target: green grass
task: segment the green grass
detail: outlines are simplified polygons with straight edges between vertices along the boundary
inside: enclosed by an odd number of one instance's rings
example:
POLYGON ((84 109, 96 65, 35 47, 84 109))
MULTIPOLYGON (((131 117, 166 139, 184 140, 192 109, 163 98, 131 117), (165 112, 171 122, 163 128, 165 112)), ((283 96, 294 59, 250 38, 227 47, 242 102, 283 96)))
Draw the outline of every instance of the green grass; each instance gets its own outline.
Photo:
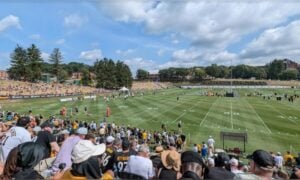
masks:
MULTIPOLYGON (((209 90, 197 89, 170 89, 159 91, 154 96, 151 92, 147 92, 143 97, 138 94, 133 98, 125 100, 121 99, 112 100, 106 104, 103 100, 103 97, 98 97, 96 102, 88 100, 69 102, 60 102, 58 98, 6 101, 0 101, 2 105, 2 109, 14 111, 26 114, 31 109, 34 114, 41 114, 45 117, 52 115, 58 115, 60 109, 64 106, 68 108, 68 116, 70 113, 70 109, 77 106, 81 111, 70 118, 86 121, 96 121, 103 120, 107 106, 110 106, 112 114, 107 120, 119 124, 134 126, 151 130, 160 130, 161 124, 164 122, 169 130, 177 130, 177 123, 180 119, 183 123, 183 132, 189 137, 188 141, 190 146, 194 143, 200 143, 207 140, 208 136, 211 135, 215 138, 217 147, 222 148, 222 143, 220 140, 220 131, 235 132, 248 132, 248 142, 246 145, 246 151, 249 152, 259 148, 274 152, 281 151, 283 152, 291 149, 295 152, 300 151, 299 134, 300 136, 300 103, 299 99, 295 100, 293 104, 286 100, 280 101, 272 100, 265 100, 261 97, 246 97, 245 94, 258 91, 264 94, 271 94, 275 91, 280 94, 284 93, 293 94, 295 90, 255 90, 249 89, 237 90, 239 96, 234 98, 220 97, 212 97, 200 96, 200 93, 209 90), (89 115, 85 115, 83 111, 85 105, 87 106, 89 115), (179 102, 175 97, 180 96, 179 102)), ((242 142, 226 141, 226 148, 243 147, 242 142)), ((224 92, 224 90, 212 90, 215 92, 224 92)), ((297 89, 296 93, 300 94, 297 89)))

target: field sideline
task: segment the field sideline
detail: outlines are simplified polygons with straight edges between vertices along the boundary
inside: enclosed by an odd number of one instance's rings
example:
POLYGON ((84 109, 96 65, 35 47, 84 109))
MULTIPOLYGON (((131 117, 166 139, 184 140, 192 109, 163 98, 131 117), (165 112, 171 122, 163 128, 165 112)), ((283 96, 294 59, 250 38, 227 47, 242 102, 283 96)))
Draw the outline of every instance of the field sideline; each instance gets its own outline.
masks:
MULTIPOLYGON (((32 110, 34 114, 41 114, 45 117, 52 115, 58 115, 60 109, 64 106, 68 109, 68 115, 70 115, 71 108, 79 107, 80 112, 70 118, 86 121, 96 121, 103 120, 107 105, 110 106, 112 114, 107 120, 110 122, 155 130, 160 130, 161 123, 165 123, 168 130, 177 130, 177 123, 180 119, 183 124, 183 132, 189 137, 189 147, 194 143, 200 143, 207 140, 208 136, 211 135, 215 137, 217 147, 222 147, 222 143, 220 140, 220 131, 248 132, 248 142, 246 146, 247 153, 260 148, 275 152, 279 151, 284 152, 290 149, 295 152, 300 151, 299 134, 300 136, 300 98, 291 103, 286 100, 280 101, 273 99, 264 101, 262 97, 248 97, 244 95, 255 91, 243 89, 237 90, 239 96, 234 98, 220 97, 213 96, 209 97, 200 95, 209 90, 197 89, 170 89, 158 91, 154 94, 149 91, 143 96, 136 94, 134 98, 130 98, 126 100, 119 98, 112 100, 106 104, 102 97, 98 97, 96 101, 87 100, 70 102, 60 102, 58 98, 5 101, 0 101, 3 110, 7 110, 19 112, 22 114, 32 110), (85 115, 83 111, 85 105, 87 106, 89 115, 85 115)), ((292 94, 295 92, 299 94, 299 90, 259 90, 262 94, 271 95, 275 91, 279 94, 285 93, 292 94)), ((229 149, 238 146, 243 147, 242 143, 227 141, 226 145, 229 149)), ((218 92, 223 90, 212 90, 218 92)))

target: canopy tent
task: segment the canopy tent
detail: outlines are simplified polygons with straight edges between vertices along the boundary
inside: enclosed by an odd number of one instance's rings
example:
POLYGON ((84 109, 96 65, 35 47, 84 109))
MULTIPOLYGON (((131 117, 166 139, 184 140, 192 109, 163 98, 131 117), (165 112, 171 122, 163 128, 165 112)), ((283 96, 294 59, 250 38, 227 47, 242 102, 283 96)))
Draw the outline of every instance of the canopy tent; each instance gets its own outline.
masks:
POLYGON ((125 92, 130 90, 129 89, 125 87, 122 87, 119 91, 125 92))

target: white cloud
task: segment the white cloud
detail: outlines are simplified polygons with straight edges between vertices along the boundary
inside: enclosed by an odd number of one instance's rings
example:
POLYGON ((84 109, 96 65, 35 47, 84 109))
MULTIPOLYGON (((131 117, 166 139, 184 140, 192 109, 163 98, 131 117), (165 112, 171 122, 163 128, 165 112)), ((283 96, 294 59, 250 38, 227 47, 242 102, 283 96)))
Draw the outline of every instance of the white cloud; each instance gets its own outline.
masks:
POLYGON ((134 76, 136 75, 136 71, 139 69, 143 69, 148 71, 151 72, 156 72, 158 71, 158 67, 156 63, 152 60, 146 60, 140 57, 135 57, 137 58, 128 59, 123 62, 128 65, 130 68, 133 75, 134 76))
POLYGON ((41 58, 42 57, 44 61, 48 61, 48 60, 50 56, 51 55, 45 52, 42 52, 41 54, 41 58))
POLYGON ((300 57, 300 52, 299 47, 300 41, 299 37, 300 31, 300 20, 289 23, 288 25, 270 29, 268 29, 265 31, 258 37, 247 45, 247 46, 241 53, 241 58, 245 58, 274 57, 288 57, 286 58, 293 57, 300 57))
POLYGON ((19 29, 21 28, 19 17, 17 17, 13 15, 8 15, 10 16, 7 16, 4 18, 0 20, 0 32, 5 30, 11 27, 15 27, 19 29))
POLYGON ((125 50, 116 50, 116 54, 120 55, 121 56, 127 56, 135 52, 135 49, 129 49, 125 50))
POLYGON ((40 34, 33 34, 28 37, 33 40, 37 40, 41 39, 41 38, 40 34))
POLYGON ((83 59, 90 60, 94 60, 103 58, 102 51, 99 49, 92 49, 94 50, 84 51, 81 52, 79 57, 83 59))
MULTIPOLYGON (((196 46, 204 48, 208 48, 212 47, 216 48, 223 49, 231 43, 239 40, 241 36, 262 29, 272 27, 287 20, 291 16, 298 14, 300 7, 300 3, 292 1, 284 2, 267 0, 261 1, 252 1, 248 0, 242 1, 210 1, 212 0, 202 1, 187 0, 185 1, 148 1, 144 0, 138 1, 134 0, 124 3, 117 0, 110 3, 99 3, 104 11, 116 20, 126 22, 140 22, 144 25, 146 32, 155 34, 167 32, 179 34, 189 39, 192 46, 196 46)), ((178 43, 178 39, 173 39, 173 43, 178 43)))
POLYGON ((65 39, 60 39, 56 41, 55 44, 61 45, 65 43, 65 39))
POLYGON ((73 14, 66 16, 64 19, 64 25, 67 27, 76 27, 76 28, 80 27, 84 24, 88 22, 88 18, 84 16, 81 16, 77 14, 73 14))

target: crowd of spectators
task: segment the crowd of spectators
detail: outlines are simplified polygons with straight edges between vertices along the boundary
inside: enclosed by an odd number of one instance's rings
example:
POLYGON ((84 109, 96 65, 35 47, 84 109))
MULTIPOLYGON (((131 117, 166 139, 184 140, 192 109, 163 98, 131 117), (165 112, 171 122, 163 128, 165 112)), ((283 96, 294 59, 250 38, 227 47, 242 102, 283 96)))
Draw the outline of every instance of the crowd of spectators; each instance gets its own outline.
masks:
POLYGON ((186 143, 186 136, 179 131, 168 132, 166 127, 162 126, 161 130, 151 131, 125 125, 118 125, 112 122, 82 122, 56 119, 54 116, 46 120, 29 114, 28 116, 21 117, 16 114, 11 121, 2 121, 0 125, 0 135, 1 139, 0 152, 0 179, 119 179, 242 179, 295 179, 300 178, 300 154, 295 158, 288 151, 283 157, 279 151, 275 154, 262 150, 257 150, 247 156, 249 163, 242 163, 238 158, 216 148, 214 140, 211 136, 201 144, 197 144, 189 151, 186 143), (294 167, 290 173, 285 170, 286 166, 294 167))
POLYGON ((96 93, 100 91, 101 90, 91 87, 85 86, 69 85, 57 83, 33 83, 17 81, 7 80, 1 80, 0 92, 0 96, 22 96, 43 95, 62 95, 60 96, 70 95, 85 94, 96 93))

